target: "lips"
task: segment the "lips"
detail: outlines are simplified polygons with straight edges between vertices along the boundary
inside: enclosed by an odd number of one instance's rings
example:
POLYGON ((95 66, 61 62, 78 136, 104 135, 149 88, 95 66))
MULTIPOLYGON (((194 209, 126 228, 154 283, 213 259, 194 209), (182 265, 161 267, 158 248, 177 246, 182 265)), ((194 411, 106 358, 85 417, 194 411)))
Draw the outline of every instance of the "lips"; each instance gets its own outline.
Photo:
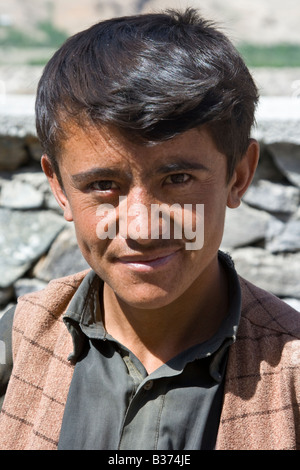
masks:
POLYGON ((177 255, 180 249, 175 249, 170 251, 155 253, 149 253, 146 255, 133 255, 129 256, 119 257, 117 261, 122 264, 132 269, 142 271, 146 270, 146 271, 165 266, 167 264, 173 260, 177 255))

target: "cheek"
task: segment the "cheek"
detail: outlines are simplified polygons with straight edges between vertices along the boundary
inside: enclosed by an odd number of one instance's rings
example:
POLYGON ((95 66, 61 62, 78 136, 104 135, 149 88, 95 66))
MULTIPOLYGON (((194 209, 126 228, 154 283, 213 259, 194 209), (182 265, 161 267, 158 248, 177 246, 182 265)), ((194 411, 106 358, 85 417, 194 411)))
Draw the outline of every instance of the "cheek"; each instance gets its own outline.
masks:
POLYGON ((205 244, 214 241, 217 243, 221 243, 223 233, 224 225, 226 210, 226 203, 227 201, 225 191, 224 194, 219 192, 220 193, 215 193, 216 195, 209 198, 204 205, 204 224, 205 240, 205 244))
POLYGON ((68 198, 71 210, 72 210, 73 218, 75 226, 79 227, 82 229, 88 229, 93 226, 97 223, 96 217, 98 204, 93 203, 86 197, 84 195, 78 194, 75 191, 75 194, 68 195, 68 198))
POLYGON ((90 238, 92 238, 96 237, 96 228, 97 222, 95 213, 91 213, 86 211, 87 212, 81 212, 77 214, 75 213, 73 216, 75 227, 78 233, 80 233, 84 234, 90 238))
POLYGON ((74 204, 73 201, 72 207, 73 219, 78 243, 80 247, 83 252, 90 251, 93 245, 97 245, 102 242, 97 236, 97 225, 98 221, 97 214, 97 206, 91 205, 87 206, 86 204, 79 202, 74 204))

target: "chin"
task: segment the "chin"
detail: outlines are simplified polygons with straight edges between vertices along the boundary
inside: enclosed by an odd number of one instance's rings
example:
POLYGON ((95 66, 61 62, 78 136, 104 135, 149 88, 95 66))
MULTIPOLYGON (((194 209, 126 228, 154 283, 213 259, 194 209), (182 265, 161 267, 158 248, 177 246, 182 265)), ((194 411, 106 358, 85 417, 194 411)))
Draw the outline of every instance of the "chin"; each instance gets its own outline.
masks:
POLYGON ((124 303, 134 308, 141 309, 157 309, 162 308, 167 306, 177 299, 179 293, 173 293, 167 292, 162 289, 156 286, 149 289, 146 293, 144 287, 141 293, 139 289, 135 290, 133 287, 131 290, 130 295, 128 295, 128 290, 125 292, 115 291, 116 296, 124 303))

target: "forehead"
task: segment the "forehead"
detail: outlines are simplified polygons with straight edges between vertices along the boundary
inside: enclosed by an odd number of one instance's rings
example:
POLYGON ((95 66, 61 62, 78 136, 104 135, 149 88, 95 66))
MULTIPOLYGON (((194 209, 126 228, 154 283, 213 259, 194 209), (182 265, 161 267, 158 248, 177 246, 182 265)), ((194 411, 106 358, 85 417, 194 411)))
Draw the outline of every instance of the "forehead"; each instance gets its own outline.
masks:
POLYGON ((191 161, 197 161, 208 164, 226 159, 226 157, 218 151, 208 130, 203 126, 200 128, 192 129, 167 141, 150 144, 137 142, 132 139, 128 139, 120 132, 116 129, 108 126, 98 127, 89 127, 87 130, 75 125, 68 127, 66 134, 67 138, 62 143, 60 154, 60 161, 64 166, 72 163, 74 169, 86 166, 95 166, 100 165, 126 167, 124 166, 137 167, 149 171, 155 166, 167 162, 175 162, 180 160, 191 161))

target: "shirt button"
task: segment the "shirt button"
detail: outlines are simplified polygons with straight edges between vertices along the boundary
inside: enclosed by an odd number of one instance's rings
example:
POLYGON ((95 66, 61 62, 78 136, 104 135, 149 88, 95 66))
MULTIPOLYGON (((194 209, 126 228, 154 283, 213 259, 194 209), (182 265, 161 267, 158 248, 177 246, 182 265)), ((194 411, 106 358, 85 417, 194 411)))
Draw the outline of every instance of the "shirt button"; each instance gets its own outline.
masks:
POLYGON ((143 388, 146 390, 150 390, 152 388, 153 384, 153 380, 148 381, 146 384, 145 384, 143 388))

